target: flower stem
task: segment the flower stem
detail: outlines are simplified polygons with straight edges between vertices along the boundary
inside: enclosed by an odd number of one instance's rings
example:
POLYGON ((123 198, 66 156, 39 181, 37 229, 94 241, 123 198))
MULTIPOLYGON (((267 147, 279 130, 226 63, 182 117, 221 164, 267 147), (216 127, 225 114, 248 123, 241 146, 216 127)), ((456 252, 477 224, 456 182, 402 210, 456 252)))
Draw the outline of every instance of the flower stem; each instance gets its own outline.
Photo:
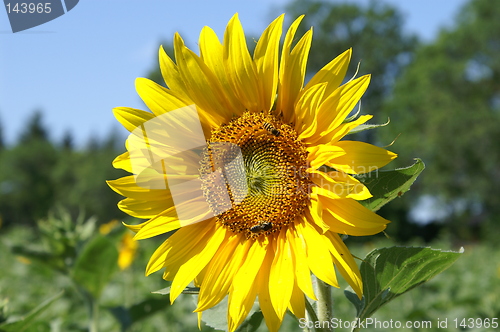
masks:
MULTIPOLYGON (((310 302, 309 302, 307 298, 305 299, 306 313, 306 320, 310 322, 317 322, 318 320, 317 314, 316 313, 310 302)), ((308 325, 306 325, 303 330, 305 331, 303 332, 309 332, 313 331, 313 329, 308 327, 308 325)))
MULTIPOLYGON (((317 304, 318 322, 330 322, 333 316, 333 301, 331 291, 331 286, 320 280, 316 277, 316 294, 318 299, 317 304)), ((324 329, 327 331, 333 331, 333 327, 329 329, 324 329)), ((325 324, 324 326, 329 326, 329 324, 325 324)))
POLYGON ((91 308, 90 309, 90 321, 89 332, 98 332, 98 328, 99 310, 99 306, 98 301, 94 300, 96 299, 91 299, 90 304, 91 308))

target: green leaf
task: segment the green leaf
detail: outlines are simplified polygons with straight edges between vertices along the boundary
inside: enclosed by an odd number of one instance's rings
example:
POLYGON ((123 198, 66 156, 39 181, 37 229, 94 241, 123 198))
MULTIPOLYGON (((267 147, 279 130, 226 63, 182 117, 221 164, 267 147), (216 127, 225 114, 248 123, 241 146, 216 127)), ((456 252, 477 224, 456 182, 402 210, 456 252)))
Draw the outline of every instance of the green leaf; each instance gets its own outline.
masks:
MULTIPOLYGON (((181 292, 184 294, 199 294, 200 289, 198 288, 200 287, 192 287, 188 286, 181 292)), ((171 287, 167 287, 156 291, 151 292, 154 294, 166 295, 170 294, 171 287)))
POLYGON ((463 247, 459 252, 443 251, 435 249, 419 247, 392 247, 373 250, 366 256, 361 265, 360 270, 363 282, 363 297, 361 301, 352 290, 345 290, 346 297, 353 303, 357 310, 357 316, 362 320, 371 316, 376 310, 396 297, 399 296, 425 282, 443 271, 453 264, 463 252, 463 247))
POLYGON ((104 287, 109 281, 113 273, 117 269, 118 252, 114 243, 104 236, 96 236, 86 244, 77 259, 73 271, 72 276, 74 281, 81 286, 92 295, 94 299, 98 299, 104 287))
POLYGON ((54 296, 43 302, 34 309, 24 316, 12 320, 8 319, 5 323, 0 324, 0 331, 7 332, 21 332, 26 330, 42 312, 46 309, 56 300, 61 297, 64 292, 62 291, 54 296))
POLYGON ((258 310, 260 311, 256 311, 240 325, 236 331, 237 332, 253 332, 257 330, 260 326, 262 323, 264 317, 262 311, 258 310))
MULTIPOLYGON (((202 320, 209 326, 215 329, 220 330, 227 330, 228 295, 222 301, 215 306, 209 309, 203 311, 202 320)), ((238 331, 244 331, 248 332, 257 330, 257 329, 262 321, 262 317, 259 318, 258 310, 260 313, 258 301, 255 301, 254 304, 250 310, 247 317, 237 330, 238 331)))
POLYGON ((119 322, 121 326, 121 331, 125 331, 131 326, 135 323, 148 317, 170 306, 170 302, 163 298, 159 299, 155 298, 149 298, 139 303, 132 305, 129 309, 122 306, 116 307, 108 308, 113 315, 119 322))
POLYGON ((352 134, 361 132, 367 130, 373 129, 385 126, 389 124, 390 123, 390 119, 387 119, 389 120, 385 123, 379 124, 362 124, 352 129, 348 132, 348 134, 352 134))
POLYGON ((397 197, 399 197, 408 191, 418 176, 424 169, 425 165, 421 159, 417 158, 415 163, 410 167, 387 171, 376 171, 359 175, 356 178, 366 185, 373 197, 359 202, 372 211, 376 211, 389 202, 397 197))

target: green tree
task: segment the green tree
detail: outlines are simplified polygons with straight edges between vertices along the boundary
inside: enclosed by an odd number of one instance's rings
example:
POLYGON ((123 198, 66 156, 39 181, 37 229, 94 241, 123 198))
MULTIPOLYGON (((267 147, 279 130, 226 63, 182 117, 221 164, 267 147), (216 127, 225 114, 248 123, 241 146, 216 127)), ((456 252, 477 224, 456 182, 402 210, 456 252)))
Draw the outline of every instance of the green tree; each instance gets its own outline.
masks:
POLYGON ((51 172, 57 161, 57 153, 53 146, 48 139, 48 134, 42 123, 42 114, 38 110, 27 123, 26 130, 21 134, 19 142, 14 148, 5 151, 1 154, 0 165, 0 211, 6 224, 13 223, 27 224, 35 222, 39 218, 45 217, 48 211, 54 203, 55 189, 51 176, 51 172))
POLYGON ((428 194, 445 201, 443 207, 450 211, 448 221, 453 223, 449 229, 461 239, 474 239, 481 235, 480 230, 487 230, 492 234, 493 220, 500 212, 496 190, 500 185, 500 129, 500 63, 500 3, 486 0, 472 0, 462 9, 452 29, 442 31, 436 41, 419 49, 413 62, 396 85, 393 97, 385 108, 385 113, 396 124, 381 132, 385 140, 402 133, 396 144, 404 163, 417 156, 425 160, 428 166, 420 187, 415 188, 414 194, 428 194))

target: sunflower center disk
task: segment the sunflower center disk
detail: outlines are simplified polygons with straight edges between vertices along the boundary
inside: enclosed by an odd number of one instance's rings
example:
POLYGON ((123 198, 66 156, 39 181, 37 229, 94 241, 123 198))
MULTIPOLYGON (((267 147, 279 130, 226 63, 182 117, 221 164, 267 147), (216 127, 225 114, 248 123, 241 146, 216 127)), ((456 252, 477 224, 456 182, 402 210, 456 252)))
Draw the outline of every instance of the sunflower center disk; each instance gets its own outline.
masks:
POLYGON ((279 230, 295 220, 305 210, 309 197, 308 189, 311 182, 307 171, 307 153, 304 145, 298 139, 294 129, 272 116, 248 112, 213 131, 200 163, 200 173, 204 195, 212 211, 216 216, 216 220, 235 232, 244 232, 248 238, 256 238, 262 235, 268 235, 279 230))

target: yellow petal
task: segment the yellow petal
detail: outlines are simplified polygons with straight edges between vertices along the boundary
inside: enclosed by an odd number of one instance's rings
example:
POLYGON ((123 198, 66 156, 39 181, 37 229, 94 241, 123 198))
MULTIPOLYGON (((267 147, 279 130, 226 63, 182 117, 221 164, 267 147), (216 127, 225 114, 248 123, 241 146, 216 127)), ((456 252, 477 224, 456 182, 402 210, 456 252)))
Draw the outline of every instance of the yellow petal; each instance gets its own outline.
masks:
POLYGON ((303 242, 299 245, 307 248, 307 259, 310 270, 320 279, 333 286, 339 288, 339 285, 335 274, 333 261, 330 253, 325 245, 323 237, 309 222, 306 221, 296 224, 298 238, 303 242))
POLYGON ((296 102, 295 109, 296 123, 295 125, 296 129, 299 134, 299 141, 310 136, 316 132, 317 125, 317 109, 320 103, 324 93, 327 84, 323 83, 312 87, 302 94, 300 99, 296 102))
POLYGON ((113 112, 118 121, 129 131, 131 132, 139 126, 152 119, 155 117, 154 114, 140 110, 135 109, 126 107, 118 107, 113 109, 113 112))
POLYGON ((150 221, 149 220, 147 221, 137 225, 130 225, 123 222, 122 223, 124 226, 136 233, 146 224, 150 221))
POLYGON ((118 208, 122 211, 134 217, 143 219, 147 219, 152 218, 161 213, 168 207, 173 205, 173 200, 167 200, 165 201, 161 200, 139 200, 130 198, 126 198, 118 203, 118 208))
POLYGON ((275 240, 277 249, 276 250, 270 273, 269 280, 270 296, 272 304, 275 309, 276 313, 281 320, 282 320, 289 304, 292 293, 294 282, 294 269, 292 252, 290 246, 286 240, 286 229, 282 229, 280 233, 275 240))
POLYGON ((227 316, 228 324, 228 331, 231 332, 235 331, 248 315, 254 304, 257 293, 257 285, 253 282, 246 296, 241 303, 239 302, 235 302, 231 293, 228 299, 228 312, 227 316))
POLYGON ((159 52, 160 65, 160 69, 166 85, 180 97, 180 99, 184 100, 191 105, 191 98, 188 96, 186 87, 183 81, 179 71, 178 66, 174 62, 167 54, 163 48, 164 47, 160 47, 159 52))
POLYGON ((243 111, 245 108, 234 92, 229 81, 224 65, 224 60, 223 47, 214 31, 206 25, 201 31, 199 39, 200 57, 208 67, 215 75, 218 79, 222 87, 228 103, 230 103, 230 109, 237 115, 242 115, 243 111))
POLYGON ((140 200, 159 200, 163 199, 167 200, 170 196, 169 191, 164 189, 152 189, 141 187, 137 185, 135 177, 132 175, 113 180, 106 181, 107 183, 114 191, 123 196, 133 198, 140 200))
POLYGON ((371 235, 379 233, 386 228, 386 226, 390 221, 381 217, 365 207, 355 200, 349 198, 343 199, 332 199, 322 196, 320 198, 323 205, 323 220, 330 226, 330 230, 337 233, 358 236, 371 235))
POLYGON ((174 206, 166 209, 159 214, 150 219, 149 221, 141 225, 142 227, 138 230, 136 236, 135 234, 134 240, 140 240, 149 238, 169 232, 177 229, 181 227, 181 224, 178 219, 174 206))
POLYGON ((193 248, 200 243, 206 246, 206 244, 215 231, 215 223, 208 221, 207 222, 195 224, 181 228, 160 245, 153 254, 150 259, 146 268, 146 275, 149 275, 157 271, 166 266, 169 266, 178 261, 182 263, 187 260, 187 258, 191 256, 193 248))
POLYGON ((312 146, 307 148, 308 154, 308 160, 310 164, 310 169, 316 169, 321 166, 325 164, 332 159, 340 157, 347 153, 342 148, 335 145, 329 145, 323 144, 325 145, 320 145, 312 146))
POLYGON ((228 23, 224 36, 224 58, 226 71, 230 82, 235 92, 247 110, 254 112, 258 112, 263 110, 264 103, 263 98, 260 94, 261 89, 259 83, 256 66, 249 54, 243 29, 240 22, 237 14, 235 14, 228 23))
POLYGON ((151 111, 157 116, 190 105, 189 101, 183 100, 179 95, 172 91, 163 87, 148 79, 144 78, 136 78, 136 89, 138 94, 151 111))
POLYGON ((227 237, 229 233, 225 227, 217 227, 216 223, 216 229, 213 235, 209 237, 209 240, 205 243, 199 243, 191 249, 190 258, 183 263, 172 282, 170 294, 170 300, 172 304, 185 288, 201 271, 213 258, 220 246, 227 237))
POLYGON ((300 319, 301 318, 305 318, 305 299, 304 294, 298 286, 297 283, 294 283, 289 308, 290 310, 296 318, 300 319))
POLYGON ((304 90, 306 90, 313 86, 317 84, 326 82, 328 85, 326 91, 325 96, 329 96, 333 91, 339 87, 343 80, 347 71, 350 61, 352 54, 352 49, 348 49, 348 50, 338 56, 316 73, 307 84, 304 90))
POLYGON ((113 167, 118 169, 122 169, 130 173, 132 173, 132 166, 130 160, 129 152, 124 152, 126 153, 121 154, 114 159, 112 163, 113 167))
MULTIPOLYGON (((290 52, 292 44, 294 40, 297 29, 304 16, 305 15, 301 15, 291 25, 286 34, 281 57, 279 72, 278 95, 276 111, 284 113, 283 114, 285 122, 292 123, 294 116, 294 106, 295 102, 298 98, 298 94, 303 85, 303 76, 301 70, 305 70, 298 61, 303 60, 297 55, 291 56, 290 52)), ((305 35, 303 38, 303 44, 307 44, 305 35)), ((306 49, 303 45, 301 49, 304 52, 306 49)))
POLYGON ((331 232, 328 232, 325 234, 330 241, 324 241, 326 242, 331 253, 336 267, 344 278, 354 290, 360 299, 361 299, 363 292, 363 288, 362 281, 359 269, 352 255, 344 243, 340 238, 339 235, 331 232))
POLYGON ((245 241, 242 236, 235 235, 229 238, 227 242, 223 244, 213 259, 207 267, 207 271, 200 289, 198 300, 198 305, 195 311, 199 312, 212 307, 221 301, 227 295, 234 276, 244 261, 252 241, 245 241))
POLYGON ((342 155, 334 157, 326 163, 327 165, 350 174, 361 174, 377 170, 377 169, 386 165, 392 160, 396 158, 398 154, 396 154, 384 149, 367 143, 354 141, 339 141, 333 145, 341 149, 346 153, 342 155))
POLYGON ((257 241, 253 241, 252 245, 248 252, 247 256, 240 268, 234 276, 232 285, 230 289, 231 306, 229 308, 229 315, 236 321, 240 314, 239 311, 244 302, 251 290, 252 285, 255 281, 256 276, 263 263, 266 254, 267 244, 257 241))
POLYGON ((322 214, 322 206, 321 202, 317 198, 316 193, 318 188, 313 186, 312 190, 311 197, 309 204, 309 209, 307 210, 305 215, 308 220, 313 223, 321 229, 323 233, 329 230, 329 226, 323 221, 322 214))
POLYGON ((343 198, 352 198, 358 200, 362 200, 370 198, 372 196, 367 187, 358 180, 343 172, 334 171, 325 173, 325 172, 314 170, 310 170, 311 176, 311 180, 318 186, 312 188, 313 193, 334 199, 343 198))
POLYGON ((229 108, 230 106, 226 101, 220 82, 215 75, 200 57, 186 47, 180 35, 176 33, 174 39, 176 58, 180 73, 190 97, 194 102, 198 106, 207 113, 218 115, 221 122, 229 121, 233 113, 229 108))
POLYGON ((295 269, 295 276, 298 287, 310 298, 314 300, 318 300, 317 299, 314 292, 310 275, 310 270, 308 266, 306 252, 303 241, 300 240, 295 229, 290 228, 287 232, 287 241, 289 242, 292 253, 294 259, 295 269))
POLYGON ((323 137, 323 141, 331 141, 332 132, 339 127, 358 102, 368 87, 370 80, 370 75, 366 75, 345 84, 325 99, 317 111, 318 125, 318 132, 317 134, 323 137))
POLYGON ((273 21, 263 33, 257 43, 254 53, 254 59, 256 66, 258 79, 261 83, 262 89, 261 94, 263 97, 263 111, 269 111, 273 105, 275 99, 278 81, 278 60, 279 44, 282 32, 282 26, 284 18, 284 14, 283 14, 273 21))
POLYGON ((264 317, 266 325, 270 332, 277 332, 283 320, 278 317, 272 304, 270 298, 269 279, 270 269, 274 256, 274 251, 269 249, 267 254, 260 270, 256 278, 255 283, 258 288, 259 303, 264 317))
POLYGON ((325 144, 339 141, 341 139, 346 135, 353 129, 360 125, 365 123, 373 117, 372 115, 362 115, 357 119, 353 121, 341 124, 335 129, 331 132, 324 136, 319 138, 319 140, 315 143, 320 144, 325 143, 325 144))

